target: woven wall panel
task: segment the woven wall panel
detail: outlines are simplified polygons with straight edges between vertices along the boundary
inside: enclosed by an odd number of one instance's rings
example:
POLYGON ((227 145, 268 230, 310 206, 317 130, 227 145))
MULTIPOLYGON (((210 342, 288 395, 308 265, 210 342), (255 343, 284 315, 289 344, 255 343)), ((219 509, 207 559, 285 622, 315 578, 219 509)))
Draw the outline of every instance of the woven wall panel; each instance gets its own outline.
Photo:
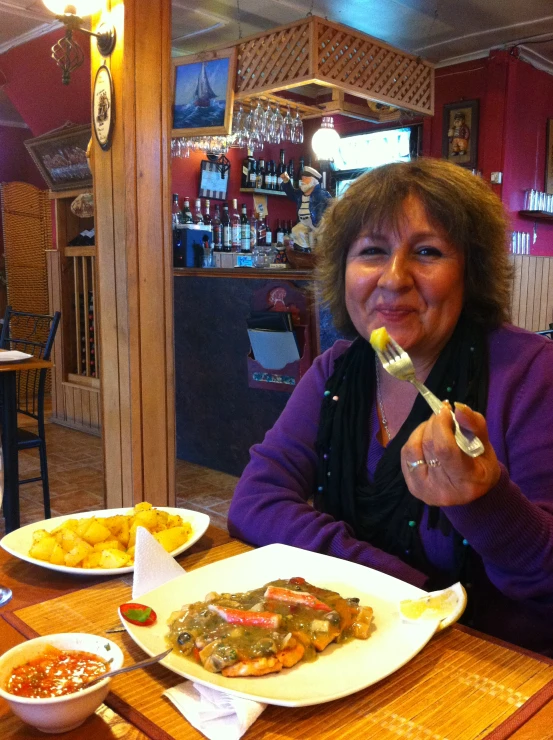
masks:
POLYGON ((281 88, 293 84, 295 80, 308 78, 310 71, 310 21, 301 24, 268 33, 237 46, 237 74, 235 92, 240 93, 256 92, 268 88, 281 88))
MULTIPOLYGON (((7 302, 14 310, 42 314, 49 314, 49 305, 46 254, 46 249, 52 249, 52 237, 51 206, 47 191, 43 191, 28 183, 14 182, 0 185, 7 285, 7 302)), ((48 371, 45 388, 47 394, 50 390, 51 377, 48 371)), ((24 388, 20 388, 20 394, 24 396, 24 388)))
POLYGON ((14 182, 2 184, 2 220, 3 220, 8 303, 15 310, 44 314, 49 312, 47 274, 45 249, 52 249, 52 232, 50 203, 47 192, 25 183, 14 182))

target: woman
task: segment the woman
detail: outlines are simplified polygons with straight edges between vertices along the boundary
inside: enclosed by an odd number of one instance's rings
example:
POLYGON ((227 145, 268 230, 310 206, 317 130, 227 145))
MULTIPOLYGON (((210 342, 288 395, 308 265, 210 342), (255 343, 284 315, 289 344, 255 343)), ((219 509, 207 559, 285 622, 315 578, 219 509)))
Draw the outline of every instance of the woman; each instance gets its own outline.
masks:
POLYGON ((352 343, 341 340, 314 361, 264 442, 251 448, 251 459, 237 487, 229 514, 229 532, 257 545, 281 542, 358 562, 430 590, 462 579, 470 596, 466 620, 482 630, 542 652, 553 652, 553 342, 507 324, 511 274, 506 251, 506 225, 501 203, 478 177, 446 161, 428 159, 388 165, 361 176, 325 214, 318 238, 322 292, 339 330, 357 338, 352 343), (385 373, 368 342, 372 330, 383 325, 412 358, 418 378, 441 398, 450 400, 459 424, 477 434, 486 446, 483 456, 472 459, 456 446, 449 409, 435 416, 414 387, 385 373))

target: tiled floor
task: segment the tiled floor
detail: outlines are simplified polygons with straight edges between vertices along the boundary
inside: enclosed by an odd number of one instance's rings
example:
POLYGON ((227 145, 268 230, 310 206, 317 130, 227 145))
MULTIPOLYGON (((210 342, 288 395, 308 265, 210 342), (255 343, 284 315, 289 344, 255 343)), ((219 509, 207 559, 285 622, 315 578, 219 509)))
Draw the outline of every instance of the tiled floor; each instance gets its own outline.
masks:
MULTIPOLYGON (((102 444, 99 438, 48 422, 46 432, 52 516, 95 510, 104 508, 104 494, 102 444)), ((176 489, 178 506, 207 513, 215 526, 225 528, 228 509, 237 478, 233 476, 179 460, 176 460, 176 489)), ((41 483, 32 483, 20 486, 21 525, 44 519, 41 483)), ((20 477, 33 477, 39 474, 38 453, 33 450, 19 452, 20 477)), ((4 521, 0 516, 0 536, 4 534, 4 521)))

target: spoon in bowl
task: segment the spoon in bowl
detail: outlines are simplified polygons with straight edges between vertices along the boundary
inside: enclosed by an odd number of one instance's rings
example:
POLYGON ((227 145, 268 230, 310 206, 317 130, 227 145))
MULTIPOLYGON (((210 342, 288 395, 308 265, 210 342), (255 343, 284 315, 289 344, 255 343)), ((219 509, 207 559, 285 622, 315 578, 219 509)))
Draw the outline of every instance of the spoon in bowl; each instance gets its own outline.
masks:
POLYGON ((101 681, 107 678, 111 678, 117 675, 144 668, 156 663, 166 657, 172 650, 172 647, 166 651, 160 654, 138 662, 134 664, 109 671, 98 676, 83 685, 82 688, 88 688, 101 681))

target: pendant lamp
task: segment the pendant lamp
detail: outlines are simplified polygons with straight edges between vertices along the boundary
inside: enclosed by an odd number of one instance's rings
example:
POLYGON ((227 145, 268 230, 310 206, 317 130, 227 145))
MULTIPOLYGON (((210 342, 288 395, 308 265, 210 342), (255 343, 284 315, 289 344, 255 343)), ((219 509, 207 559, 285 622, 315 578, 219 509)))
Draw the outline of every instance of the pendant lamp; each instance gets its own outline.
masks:
POLYGON ((335 130, 332 117, 323 117, 321 124, 321 128, 314 133, 312 140, 312 147, 316 157, 320 161, 333 161, 340 141, 339 133, 335 130))

